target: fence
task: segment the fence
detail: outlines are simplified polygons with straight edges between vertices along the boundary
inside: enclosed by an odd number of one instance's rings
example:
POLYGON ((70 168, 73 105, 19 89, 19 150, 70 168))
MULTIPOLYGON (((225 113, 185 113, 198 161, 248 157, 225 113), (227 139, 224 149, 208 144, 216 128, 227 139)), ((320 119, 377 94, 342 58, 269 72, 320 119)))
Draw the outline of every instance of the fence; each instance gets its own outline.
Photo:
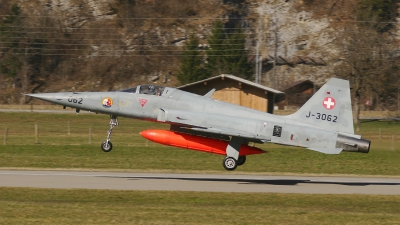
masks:
MULTIPOLYGON (((106 138, 109 127, 106 122, 102 124, 72 123, 69 119, 68 121, 59 121, 55 123, 46 123, 42 124, 38 123, 22 124, 17 124, 12 127, 5 127, 4 132, 3 145, 23 145, 38 144, 61 145, 89 145, 96 144, 100 145, 106 138)), ((119 145, 140 146, 148 146, 149 142, 140 136, 139 132, 146 129, 152 129, 149 125, 154 125, 162 129, 169 129, 165 125, 152 123, 138 122, 134 120, 131 120, 132 122, 115 127, 112 134, 111 139, 114 142, 118 142, 119 145)), ((371 140, 374 147, 381 147, 373 144, 385 145, 385 147, 394 150, 400 147, 396 147, 400 142, 400 135, 389 129, 385 130, 385 129, 380 128, 375 131, 371 130, 364 134, 362 138, 371 140)))
MULTIPOLYGON (((29 145, 33 144, 56 145, 88 145, 97 144, 100 146, 101 143, 106 140, 108 128, 109 130, 108 120, 105 120, 100 123, 86 123, 86 122, 58 120, 52 123, 47 122, 15 123, 15 125, 4 128, 3 139, 3 145, 29 145)), ((120 145, 137 145, 142 146, 149 145, 146 139, 142 138, 139 133, 141 130, 158 128, 159 129, 169 129, 162 124, 158 124, 132 120, 125 120, 131 122, 125 123, 121 126, 116 126, 113 130, 111 137, 111 141, 116 142, 120 145)))

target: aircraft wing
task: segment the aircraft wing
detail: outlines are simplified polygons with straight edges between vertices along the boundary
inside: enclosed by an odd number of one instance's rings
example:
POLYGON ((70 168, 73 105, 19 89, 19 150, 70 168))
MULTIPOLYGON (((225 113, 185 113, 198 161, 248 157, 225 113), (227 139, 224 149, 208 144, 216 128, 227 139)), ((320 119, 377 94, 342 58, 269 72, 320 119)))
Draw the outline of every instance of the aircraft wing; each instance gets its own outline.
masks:
POLYGON ((246 139, 255 140, 259 142, 264 142, 272 140, 267 136, 248 132, 235 128, 240 126, 240 120, 244 123, 249 123, 243 118, 227 118, 226 114, 222 116, 222 115, 203 113, 190 112, 178 110, 172 110, 160 109, 158 117, 158 121, 170 123, 180 128, 180 130, 189 130, 207 133, 230 136, 242 137, 246 139), (232 121, 239 125, 232 127, 232 121))
MULTIPOLYGON (((230 128, 229 129, 221 127, 217 127, 213 126, 215 127, 183 127, 181 128, 192 130, 203 132, 211 133, 216 134, 220 134, 224 135, 231 136, 243 137, 249 139, 260 139, 260 137, 248 132, 245 132, 243 131, 230 128)), ((266 141, 270 141, 271 139, 267 137, 266 137, 262 140, 266 141)))

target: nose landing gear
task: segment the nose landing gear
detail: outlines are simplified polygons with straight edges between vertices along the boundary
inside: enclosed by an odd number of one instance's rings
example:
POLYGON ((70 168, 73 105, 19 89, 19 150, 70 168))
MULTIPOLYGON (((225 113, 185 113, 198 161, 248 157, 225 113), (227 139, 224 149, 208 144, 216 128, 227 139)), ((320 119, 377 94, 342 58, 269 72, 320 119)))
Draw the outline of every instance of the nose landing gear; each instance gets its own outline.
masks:
POLYGON ((115 126, 118 126, 118 121, 116 116, 110 116, 110 130, 109 128, 108 133, 106 141, 102 142, 101 147, 101 149, 105 152, 110 152, 112 149, 112 144, 110 140, 111 139, 111 135, 112 131, 115 126))

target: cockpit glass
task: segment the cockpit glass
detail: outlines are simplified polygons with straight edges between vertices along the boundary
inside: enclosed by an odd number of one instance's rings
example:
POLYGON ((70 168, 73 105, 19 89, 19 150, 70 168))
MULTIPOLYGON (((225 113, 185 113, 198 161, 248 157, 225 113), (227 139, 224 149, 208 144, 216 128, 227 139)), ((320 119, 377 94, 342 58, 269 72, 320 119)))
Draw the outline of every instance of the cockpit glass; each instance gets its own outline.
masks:
POLYGON ((160 96, 161 96, 165 88, 166 87, 161 86, 151 85, 141 85, 140 87, 139 94, 155 95, 160 96))
POLYGON ((122 90, 121 91, 121 92, 136 93, 137 87, 137 86, 134 87, 122 90))
POLYGON ((165 88, 166 87, 154 85, 140 85, 138 86, 132 87, 127 89, 121 90, 121 92, 136 93, 136 92, 139 87, 139 94, 153 95, 162 96, 163 92, 165 88))

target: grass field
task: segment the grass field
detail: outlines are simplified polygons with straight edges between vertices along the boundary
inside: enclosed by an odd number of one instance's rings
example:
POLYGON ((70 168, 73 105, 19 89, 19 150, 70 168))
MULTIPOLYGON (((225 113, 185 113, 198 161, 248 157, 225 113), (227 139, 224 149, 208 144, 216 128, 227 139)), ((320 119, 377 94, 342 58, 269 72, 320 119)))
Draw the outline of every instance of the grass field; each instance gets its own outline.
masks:
POLYGON ((188 192, 129 191, 76 190, 40 189, 16 188, 0 188, 0 224, 39 224, 43 225, 52 224, 168 224, 298 224, 400 224, 400 196, 333 195, 280 194, 220 193, 188 192))
MULTIPOLYGON (((7 145, 0 145, 0 167, 6 168, 41 168, 125 170, 137 171, 200 172, 225 172, 221 165, 223 156, 215 155, 169 147, 150 142, 140 136, 139 132, 146 129, 161 128, 168 129, 166 125, 123 118, 120 119, 120 126, 116 127, 112 135, 114 150, 108 153, 100 151, 100 143, 105 140, 108 127, 108 116, 91 114, 53 114, 31 113, 0 113, 0 123, 3 127, 3 134, 8 126, 7 145), (39 128, 39 144, 35 144, 35 123, 39 128), (89 144, 89 129, 91 129, 91 144, 89 144), (70 128, 68 133, 68 123, 70 128)), ((268 151, 268 154, 249 156, 245 165, 238 168, 236 172, 253 173, 283 173, 328 174, 400 175, 400 150, 399 146, 400 124, 396 122, 372 122, 361 124, 361 133, 365 138, 373 140, 370 154, 350 153, 342 153, 338 155, 327 155, 299 148, 287 147, 271 144, 257 145, 268 151), (394 134, 396 140, 392 141, 394 134)))
MULTIPOLYGON (((142 191, 72 190, 20 188, 0 188, 0 224, 241 224, 400 224, 400 196, 343 195, 269 194, 142 191)), ((121 118, 119 126, 115 128, 112 137, 114 150, 108 153, 100 151, 100 143, 105 140, 108 128, 109 116, 90 114, 0 113, 0 136, 8 127, 7 145, 0 145, 0 168, 109 170, 159 172, 204 173, 229 173, 222 168, 222 156, 168 147, 146 141, 138 134, 141 130, 157 128, 168 129, 166 125, 121 118), (35 123, 39 127, 38 144, 35 144, 35 123), (89 128, 92 134, 89 139, 89 128)), ((400 127, 397 122, 372 122, 361 124, 361 133, 365 138, 373 140, 370 154, 344 153, 337 155, 327 155, 299 148, 286 147, 270 144, 258 145, 269 152, 266 154, 250 156, 245 164, 232 173, 278 174, 338 174, 376 176, 400 176, 400 147, 399 143, 400 127)))

